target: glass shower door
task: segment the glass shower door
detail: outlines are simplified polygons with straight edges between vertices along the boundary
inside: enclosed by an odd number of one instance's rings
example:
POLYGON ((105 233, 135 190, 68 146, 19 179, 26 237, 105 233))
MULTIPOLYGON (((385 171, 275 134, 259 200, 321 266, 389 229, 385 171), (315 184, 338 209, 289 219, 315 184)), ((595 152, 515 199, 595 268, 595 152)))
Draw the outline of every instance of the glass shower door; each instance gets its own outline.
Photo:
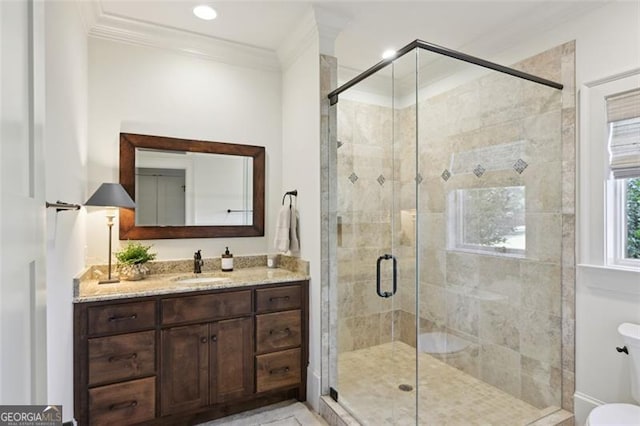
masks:
POLYGON ((332 394, 361 423, 367 425, 416 424, 416 354, 415 347, 416 325, 416 237, 415 110, 410 108, 415 99, 415 55, 409 53, 384 70, 341 94, 337 106, 337 134, 335 164, 331 165, 337 178, 335 186, 337 231, 335 237, 337 265, 330 291, 337 295, 335 329, 331 337, 332 394))

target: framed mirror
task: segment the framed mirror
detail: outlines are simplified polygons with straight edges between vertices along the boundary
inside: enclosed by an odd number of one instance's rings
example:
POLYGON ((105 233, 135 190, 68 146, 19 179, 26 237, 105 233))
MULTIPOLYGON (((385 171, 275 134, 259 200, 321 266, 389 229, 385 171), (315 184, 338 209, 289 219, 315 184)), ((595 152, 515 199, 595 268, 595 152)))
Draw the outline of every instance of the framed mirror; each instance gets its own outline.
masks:
POLYGON ((256 146, 182 139, 156 136, 120 133, 120 182, 137 204, 135 209, 120 209, 120 239, 158 239, 236 237, 264 236, 265 148, 256 146))

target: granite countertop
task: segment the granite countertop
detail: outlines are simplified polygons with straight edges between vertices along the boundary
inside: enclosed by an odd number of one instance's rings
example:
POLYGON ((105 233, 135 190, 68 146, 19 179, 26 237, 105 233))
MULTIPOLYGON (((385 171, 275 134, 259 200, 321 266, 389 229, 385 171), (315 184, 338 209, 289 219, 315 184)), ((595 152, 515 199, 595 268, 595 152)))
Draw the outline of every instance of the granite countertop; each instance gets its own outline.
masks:
POLYGON ((207 290, 242 287, 305 280, 309 279, 308 262, 300 261, 292 267, 285 262, 279 263, 280 268, 268 268, 264 266, 255 266, 255 262, 247 262, 246 267, 236 268, 231 272, 223 272, 217 268, 211 270, 203 269, 204 273, 196 274, 189 272, 178 272, 174 266, 167 267, 167 263, 157 263, 153 269, 164 272, 172 271, 169 273, 152 273, 142 280, 136 281, 122 281, 110 284, 98 284, 98 279, 91 279, 90 268, 74 280, 74 303, 79 303, 130 298, 207 290))

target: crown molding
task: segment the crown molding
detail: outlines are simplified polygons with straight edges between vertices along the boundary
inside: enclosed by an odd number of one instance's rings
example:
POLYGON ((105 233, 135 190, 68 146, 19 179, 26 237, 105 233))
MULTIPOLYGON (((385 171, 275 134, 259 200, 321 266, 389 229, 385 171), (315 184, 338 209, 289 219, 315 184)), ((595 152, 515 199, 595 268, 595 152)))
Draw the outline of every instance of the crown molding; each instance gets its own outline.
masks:
POLYGON ((76 5, 78 9, 80 16, 86 32, 88 34, 93 26, 95 25, 99 17, 103 12, 101 5, 98 0, 75 0, 76 5))
POLYGON ((286 38, 277 50, 277 54, 283 70, 287 69, 308 49, 316 42, 318 35, 318 29, 317 27, 313 10, 310 6, 303 18, 299 22, 288 37, 286 38))
POLYGON ((318 43, 319 54, 334 56, 334 50, 335 40, 338 35, 346 26, 350 22, 350 18, 343 15, 339 15, 319 6, 314 4, 309 7, 303 18, 294 29, 291 34, 281 45, 277 51, 283 69, 290 67, 295 61, 300 56, 315 43, 318 43))
POLYGON ((280 71, 280 64, 276 52, 271 50, 234 42, 157 24, 153 24, 112 14, 106 13, 102 8, 99 0, 80 0, 81 15, 89 36, 95 38, 166 50, 185 55, 227 64, 269 71, 280 71))
POLYGON ((335 41, 340 32, 345 29, 351 20, 351 17, 341 14, 336 13, 320 6, 314 3, 313 9, 315 20, 317 24, 320 41, 320 53, 323 54, 333 56, 335 55, 335 41))

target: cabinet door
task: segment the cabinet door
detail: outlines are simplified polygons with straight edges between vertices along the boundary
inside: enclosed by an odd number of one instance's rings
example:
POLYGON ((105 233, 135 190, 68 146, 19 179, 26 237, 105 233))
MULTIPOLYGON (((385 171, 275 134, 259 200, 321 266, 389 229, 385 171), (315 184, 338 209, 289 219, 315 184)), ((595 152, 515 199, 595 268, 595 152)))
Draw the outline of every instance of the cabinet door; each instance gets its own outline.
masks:
POLYGON ((253 392, 254 371, 253 366, 253 335, 252 318, 244 318, 222 321, 210 324, 211 344, 211 371, 210 375, 211 385, 211 393, 210 400, 211 404, 223 402, 249 395, 253 392))
POLYGON ((162 331, 161 338, 161 411, 162 415, 170 414, 195 409, 207 405, 209 397, 209 350, 210 338, 208 325, 197 325, 171 328, 162 331))

